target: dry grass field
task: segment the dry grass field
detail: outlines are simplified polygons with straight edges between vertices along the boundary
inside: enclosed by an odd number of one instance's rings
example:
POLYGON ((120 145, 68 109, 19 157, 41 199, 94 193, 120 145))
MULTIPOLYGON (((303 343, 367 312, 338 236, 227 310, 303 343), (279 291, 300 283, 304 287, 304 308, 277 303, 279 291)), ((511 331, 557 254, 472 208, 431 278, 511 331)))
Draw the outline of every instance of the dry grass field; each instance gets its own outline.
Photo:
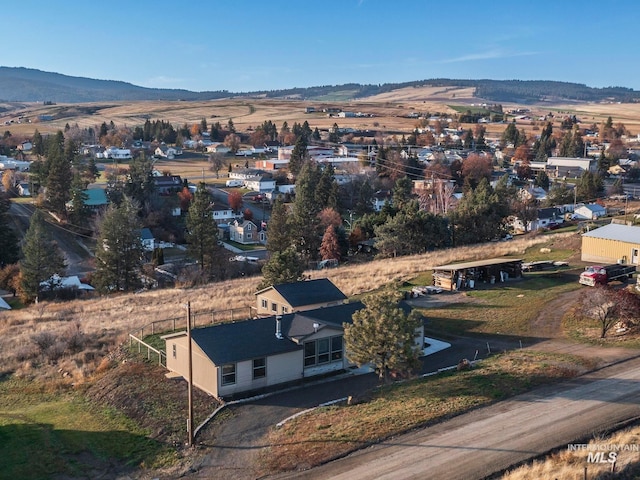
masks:
MULTIPOLYGON (((615 473, 612 473, 612 465, 608 463, 585 463, 588 451, 570 451, 564 449, 545 458, 512 470, 503 475, 501 480, 537 480, 548 479, 581 480, 585 478, 600 479, 637 479, 640 472, 640 452, 620 450, 617 456, 615 467, 615 473)), ((637 448, 640 444, 640 427, 633 427, 606 438, 595 438, 589 442, 592 448, 617 448, 629 446, 637 448)), ((602 450, 607 458, 609 452, 614 450, 602 450)))
MULTIPOLYGON (((127 341, 129 334, 154 321, 186 316, 185 303, 190 301, 193 312, 247 308, 247 317, 250 306, 254 306, 254 292, 261 278, 250 277, 188 289, 173 289, 143 292, 138 294, 118 295, 66 302, 42 302, 24 309, 9 311, 0 314, 0 349, 4 354, 0 374, 14 372, 20 376, 59 379, 62 375, 69 382, 80 383, 90 378, 103 359, 120 344, 127 341), (49 361, 42 362, 43 357, 49 361)), ((541 236, 524 239, 453 249, 394 259, 380 260, 328 270, 307 272, 312 278, 329 277, 349 298, 384 286, 410 280, 438 265, 459 261, 510 255, 519 257, 532 245, 549 241, 549 237, 541 236)))
MULTIPOLYGON (((352 101, 329 100, 325 101, 309 101, 259 98, 248 97, 207 101, 151 101, 45 105, 32 103, 0 115, 0 124, 23 116, 22 123, 14 123, 5 127, 15 136, 30 137, 36 128, 42 133, 53 133, 64 128, 67 123, 71 125, 76 123, 81 127, 97 127, 103 122, 134 127, 143 124, 146 119, 160 119, 168 121, 176 126, 199 123, 204 117, 209 124, 218 121, 225 125, 231 118, 239 131, 245 131, 250 127, 255 127, 268 119, 280 126, 285 120, 290 124, 308 121, 312 128, 327 129, 336 123, 341 127, 368 130, 374 129, 409 133, 416 127, 417 121, 406 116, 413 112, 432 112, 454 113, 449 105, 467 105, 492 102, 473 97, 473 88, 424 86, 403 88, 390 92, 352 101), (371 113, 375 117, 345 118, 334 118, 320 112, 307 114, 303 112, 306 106, 336 106, 349 111, 371 113), (55 120, 39 122, 38 115, 55 115, 55 120)), ((617 122, 623 122, 634 136, 640 132, 640 104, 597 103, 545 104, 527 105, 534 117, 553 111, 561 119, 564 114, 576 114, 585 125, 604 122, 609 115, 617 122)), ((504 128, 504 124, 488 124, 488 136, 498 137, 504 128)), ((530 134, 535 132, 533 124, 526 123, 521 125, 530 134)), ((504 103, 505 111, 523 107, 516 104, 504 103)), ((465 129, 474 125, 463 125, 465 129)))

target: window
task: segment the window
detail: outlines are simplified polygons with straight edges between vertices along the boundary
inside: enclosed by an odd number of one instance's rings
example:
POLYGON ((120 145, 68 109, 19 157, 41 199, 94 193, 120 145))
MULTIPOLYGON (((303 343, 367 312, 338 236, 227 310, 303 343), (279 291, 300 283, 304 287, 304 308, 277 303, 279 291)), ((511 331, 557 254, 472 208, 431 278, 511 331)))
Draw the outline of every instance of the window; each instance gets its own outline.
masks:
POLYGON ((177 358, 177 346, 178 345, 174 344, 172 346, 172 354, 173 358, 177 358))
POLYGON ((250 231, 252 230, 252 225, 250 224, 247 225, 247 230, 250 231))
POLYGON ((254 359, 253 362, 253 380, 266 377, 266 358, 262 358, 254 359))
POLYGON ((341 335, 311 341, 304 344, 304 366, 309 367, 334 362, 338 362, 342 361, 343 355, 343 337, 341 335))
POLYGON ((316 342, 314 341, 304 343, 304 367, 312 366, 316 364, 316 342))
POLYGON ((284 306, 282 308, 282 312, 283 314, 288 313, 289 310, 288 307, 284 306))
POLYGON ((277 305, 276 303, 272 303, 271 305, 271 309, 273 312, 277 312, 277 305))
POLYGON ((252 239, 252 233, 248 232, 250 233, 247 233, 246 237, 248 238, 246 239, 252 239))
POLYGON ((336 336, 331 338, 331 361, 337 360, 341 360, 343 356, 343 340, 342 336, 336 336))
POLYGON ((321 364, 329 362, 329 351, 330 339, 328 338, 318 339, 318 354, 317 363, 321 364))
POLYGON ((261 306, 266 309, 268 307, 268 303, 266 299, 262 299, 261 302, 261 306))
POLYGON ((236 364, 228 364, 222 366, 222 374, 221 381, 222 385, 230 385, 236 383, 236 364))

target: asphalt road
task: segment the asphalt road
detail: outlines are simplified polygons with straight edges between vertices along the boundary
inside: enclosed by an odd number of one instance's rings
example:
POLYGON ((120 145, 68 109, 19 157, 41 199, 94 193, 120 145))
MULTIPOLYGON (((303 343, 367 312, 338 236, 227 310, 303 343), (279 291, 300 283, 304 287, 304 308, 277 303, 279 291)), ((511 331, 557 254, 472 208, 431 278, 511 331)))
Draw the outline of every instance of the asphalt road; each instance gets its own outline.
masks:
MULTIPOLYGON (((77 275, 81 277, 94 269, 90 266, 91 256, 88 251, 79 244, 78 240, 79 236, 61 226, 57 225, 55 221, 47 219, 47 227, 49 232, 61 251, 64 257, 66 266, 66 275, 77 275)), ((9 212, 21 237, 26 233, 30 223, 30 218, 35 208, 31 205, 12 202, 10 208, 9 212)))
MULTIPOLYGON (((640 359, 635 358, 560 384, 540 388, 512 399, 479 409, 434 426, 395 438, 312 470, 282 475, 276 478, 351 480, 391 479, 481 479, 515 464, 599 431, 613 427, 620 422, 640 416, 640 359)), ((577 470, 581 471, 583 465, 576 465, 577 470)))

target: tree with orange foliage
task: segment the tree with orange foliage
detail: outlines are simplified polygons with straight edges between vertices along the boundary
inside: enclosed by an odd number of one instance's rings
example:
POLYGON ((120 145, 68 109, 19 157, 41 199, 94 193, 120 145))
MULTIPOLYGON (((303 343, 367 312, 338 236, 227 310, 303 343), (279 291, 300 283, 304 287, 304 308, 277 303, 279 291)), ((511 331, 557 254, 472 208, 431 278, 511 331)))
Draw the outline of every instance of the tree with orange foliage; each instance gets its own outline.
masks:
POLYGON ((342 219, 339 213, 333 208, 328 207, 321 210, 317 217, 320 219, 320 224, 325 230, 328 226, 333 225, 336 229, 342 225, 342 219))
POLYGON ((181 191, 177 193, 181 210, 183 211, 187 211, 190 205, 193 198, 193 194, 191 192, 188 187, 184 187, 181 191))
POLYGON ((233 212, 236 213, 240 210, 241 206, 242 206, 243 200, 241 193, 237 191, 234 191, 228 194, 228 202, 233 212))
POLYGON ((340 247, 335 227, 333 225, 329 225, 326 229, 324 234, 320 248, 320 252, 322 260, 336 259, 340 259, 340 247))
POLYGON ((481 156, 477 154, 470 154, 464 161, 462 167, 462 176, 466 183, 467 181, 474 188, 478 185, 483 178, 486 178, 490 182, 493 169, 491 159, 486 156, 481 156))

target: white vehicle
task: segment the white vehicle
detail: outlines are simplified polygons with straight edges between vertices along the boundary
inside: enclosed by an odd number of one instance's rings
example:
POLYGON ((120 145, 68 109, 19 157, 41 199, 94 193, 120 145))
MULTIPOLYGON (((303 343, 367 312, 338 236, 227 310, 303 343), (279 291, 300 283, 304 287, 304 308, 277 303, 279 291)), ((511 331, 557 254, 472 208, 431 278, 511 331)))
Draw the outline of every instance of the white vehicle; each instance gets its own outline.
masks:
POLYGON ((229 187, 241 187, 243 184, 243 180, 233 179, 231 180, 227 180, 226 182, 226 186, 229 187))

